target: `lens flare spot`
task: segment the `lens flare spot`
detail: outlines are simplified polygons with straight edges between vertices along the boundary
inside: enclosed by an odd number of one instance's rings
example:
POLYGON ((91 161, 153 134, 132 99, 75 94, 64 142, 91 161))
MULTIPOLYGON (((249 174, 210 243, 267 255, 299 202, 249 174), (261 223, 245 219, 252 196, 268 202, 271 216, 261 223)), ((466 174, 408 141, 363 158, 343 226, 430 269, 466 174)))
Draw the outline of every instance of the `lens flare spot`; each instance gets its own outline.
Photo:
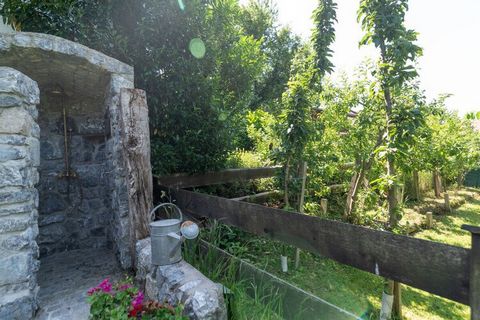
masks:
POLYGON ((206 48, 204 43, 201 39, 197 38, 195 38, 191 40, 189 44, 189 49, 191 53, 195 58, 200 59, 204 57, 206 52, 206 48))
POLYGON ((183 0, 178 0, 178 4, 181 10, 183 11, 185 10, 185 6, 183 2, 183 0))

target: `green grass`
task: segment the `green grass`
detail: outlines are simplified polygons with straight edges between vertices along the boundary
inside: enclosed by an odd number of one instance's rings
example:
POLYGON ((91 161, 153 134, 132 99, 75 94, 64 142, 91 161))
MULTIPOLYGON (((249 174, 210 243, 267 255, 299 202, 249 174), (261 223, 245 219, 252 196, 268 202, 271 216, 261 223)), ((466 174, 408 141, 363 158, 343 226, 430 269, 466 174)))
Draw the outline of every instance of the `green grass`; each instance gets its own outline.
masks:
MULTIPOLYGON (((280 261, 279 257, 285 245, 279 243, 247 234, 243 232, 226 228, 223 234, 219 235, 220 239, 228 239, 222 247, 266 270, 338 306, 358 315, 367 315, 368 318, 377 319, 381 302, 384 279, 369 273, 358 270, 306 252, 301 253, 301 267, 297 270, 292 270, 295 248, 287 246, 290 272, 286 273, 280 272, 280 261)), ((480 193, 477 189, 475 197, 467 197, 467 202, 449 215, 435 216, 436 220, 434 229, 422 231, 416 234, 417 237, 430 240, 468 248, 470 244, 470 234, 460 228, 462 224, 480 225, 480 193)), ((460 319, 469 319, 469 307, 428 293, 408 286, 403 286, 402 297, 404 318, 413 320, 460 319)))
MULTIPOLYGON (((226 297, 226 301, 229 311, 229 320, 281 320, 282 301, 274 294, 264 294, 270 292, 267 288, 258 288, 237 278, 238 265, 235 261, 223 259, 218 253, 210 249, 201 250, 199 241, 189 241, 184 247, 183 255, 186 261, 190 263, 210 279, 214 281, 222 284, 230 290, 231 294, 230 298, 226 297)), ((220 238, 220 229, 216 226, 203 233, 202 237, 217 246, 220 238)))

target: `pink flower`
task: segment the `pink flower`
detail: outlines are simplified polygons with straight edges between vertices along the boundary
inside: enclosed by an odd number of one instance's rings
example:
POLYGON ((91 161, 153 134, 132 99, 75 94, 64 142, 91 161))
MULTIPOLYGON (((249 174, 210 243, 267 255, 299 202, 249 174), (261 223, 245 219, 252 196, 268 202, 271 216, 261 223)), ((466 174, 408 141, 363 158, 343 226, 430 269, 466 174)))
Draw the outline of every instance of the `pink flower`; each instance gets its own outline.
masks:
POLYGON ((110 293, 112 289, 112 285, 109 281, 109 278, 107 278, 103 280, 98 286, 99 289, 106 293, 110 293))
POLYGON ((104 292, 105 293, 110 293, 112 290, 112 285, 109 281, 109 278, 106 278, 97 286, 93 288, 90 288, 87 292, 87 293, 90 297, 93 293, 100 291, 104 292))
POLYGON ((87 295, 90 296, 97 291, 98 291, 98 288, 96 287, 92 288, 91 288, 87 291, 87 295))
POLYGON ((132 308, 129 313, 129 317, 137 317, 138 313, 140 313, 142 310, 143 306, 143 302, 144 296, 142 292, 140 290, 131 302, 132 308))
POLYGON ((144 296, 142 292, 140 291, 139 291, 132 301, 132 305, 134 309, 140 308, 143 302, 144 296))

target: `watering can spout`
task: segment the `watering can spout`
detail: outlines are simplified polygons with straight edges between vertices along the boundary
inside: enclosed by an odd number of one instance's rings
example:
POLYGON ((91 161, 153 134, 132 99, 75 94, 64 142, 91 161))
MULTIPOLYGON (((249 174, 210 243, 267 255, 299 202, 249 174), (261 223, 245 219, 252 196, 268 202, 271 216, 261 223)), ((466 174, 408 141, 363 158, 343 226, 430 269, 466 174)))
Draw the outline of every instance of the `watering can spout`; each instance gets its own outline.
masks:
POLYGON ((172 232, 167 235, 170 237, 177 240, 177 242, 172 248, 169 253, 169 258, 173 258, 177 252, 178 252, 179 248, 185 240, 186 239, 182 236, 181 236, 174 232, 172 232))

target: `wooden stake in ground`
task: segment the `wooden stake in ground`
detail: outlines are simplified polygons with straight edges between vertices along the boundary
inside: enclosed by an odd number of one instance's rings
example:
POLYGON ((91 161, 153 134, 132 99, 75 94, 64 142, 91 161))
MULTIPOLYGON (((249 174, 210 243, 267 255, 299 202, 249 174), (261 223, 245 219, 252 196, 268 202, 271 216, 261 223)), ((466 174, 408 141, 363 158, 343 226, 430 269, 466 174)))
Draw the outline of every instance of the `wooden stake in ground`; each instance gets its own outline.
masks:
MULTIPOLYGON (((302 182, 300 195, 299 200, 299 204, 298 211, 303 214, 304 212, 304 208, 305 188, 306 183, 307 167, 307 163, 303 162, 301 166, 301 180, 302 182)), ((295 268, 298 269, 300 260, 300 249, 296 248, 295 263, 295 268)))
POLYGON ((439 198, 441 197, 442 187, 441 178, 440 174, 438 170, 435 170, 433 173, 433 181, 434 187, 435 197, 439 198))
POLYGON ((430 229, 433 227, 433 216, 432 212, 427 212, 426 215, 426 226, 429 230, 430 229))
POLYGON ((450 204, 449 194, 446 192, 444 193, 445 209, 447 213, 451 213, 452 211, 450 204))
POLYGON ((321 199, 321 206, 323 215, 326 215, 328 210, 328 200, 326 199, 321 199))
POLYGON ((413 196, 416 201, 420 201, 421 199, 419 181, 419 174, 417 170, 414 170, 412 174, 413 195, 413 196))

